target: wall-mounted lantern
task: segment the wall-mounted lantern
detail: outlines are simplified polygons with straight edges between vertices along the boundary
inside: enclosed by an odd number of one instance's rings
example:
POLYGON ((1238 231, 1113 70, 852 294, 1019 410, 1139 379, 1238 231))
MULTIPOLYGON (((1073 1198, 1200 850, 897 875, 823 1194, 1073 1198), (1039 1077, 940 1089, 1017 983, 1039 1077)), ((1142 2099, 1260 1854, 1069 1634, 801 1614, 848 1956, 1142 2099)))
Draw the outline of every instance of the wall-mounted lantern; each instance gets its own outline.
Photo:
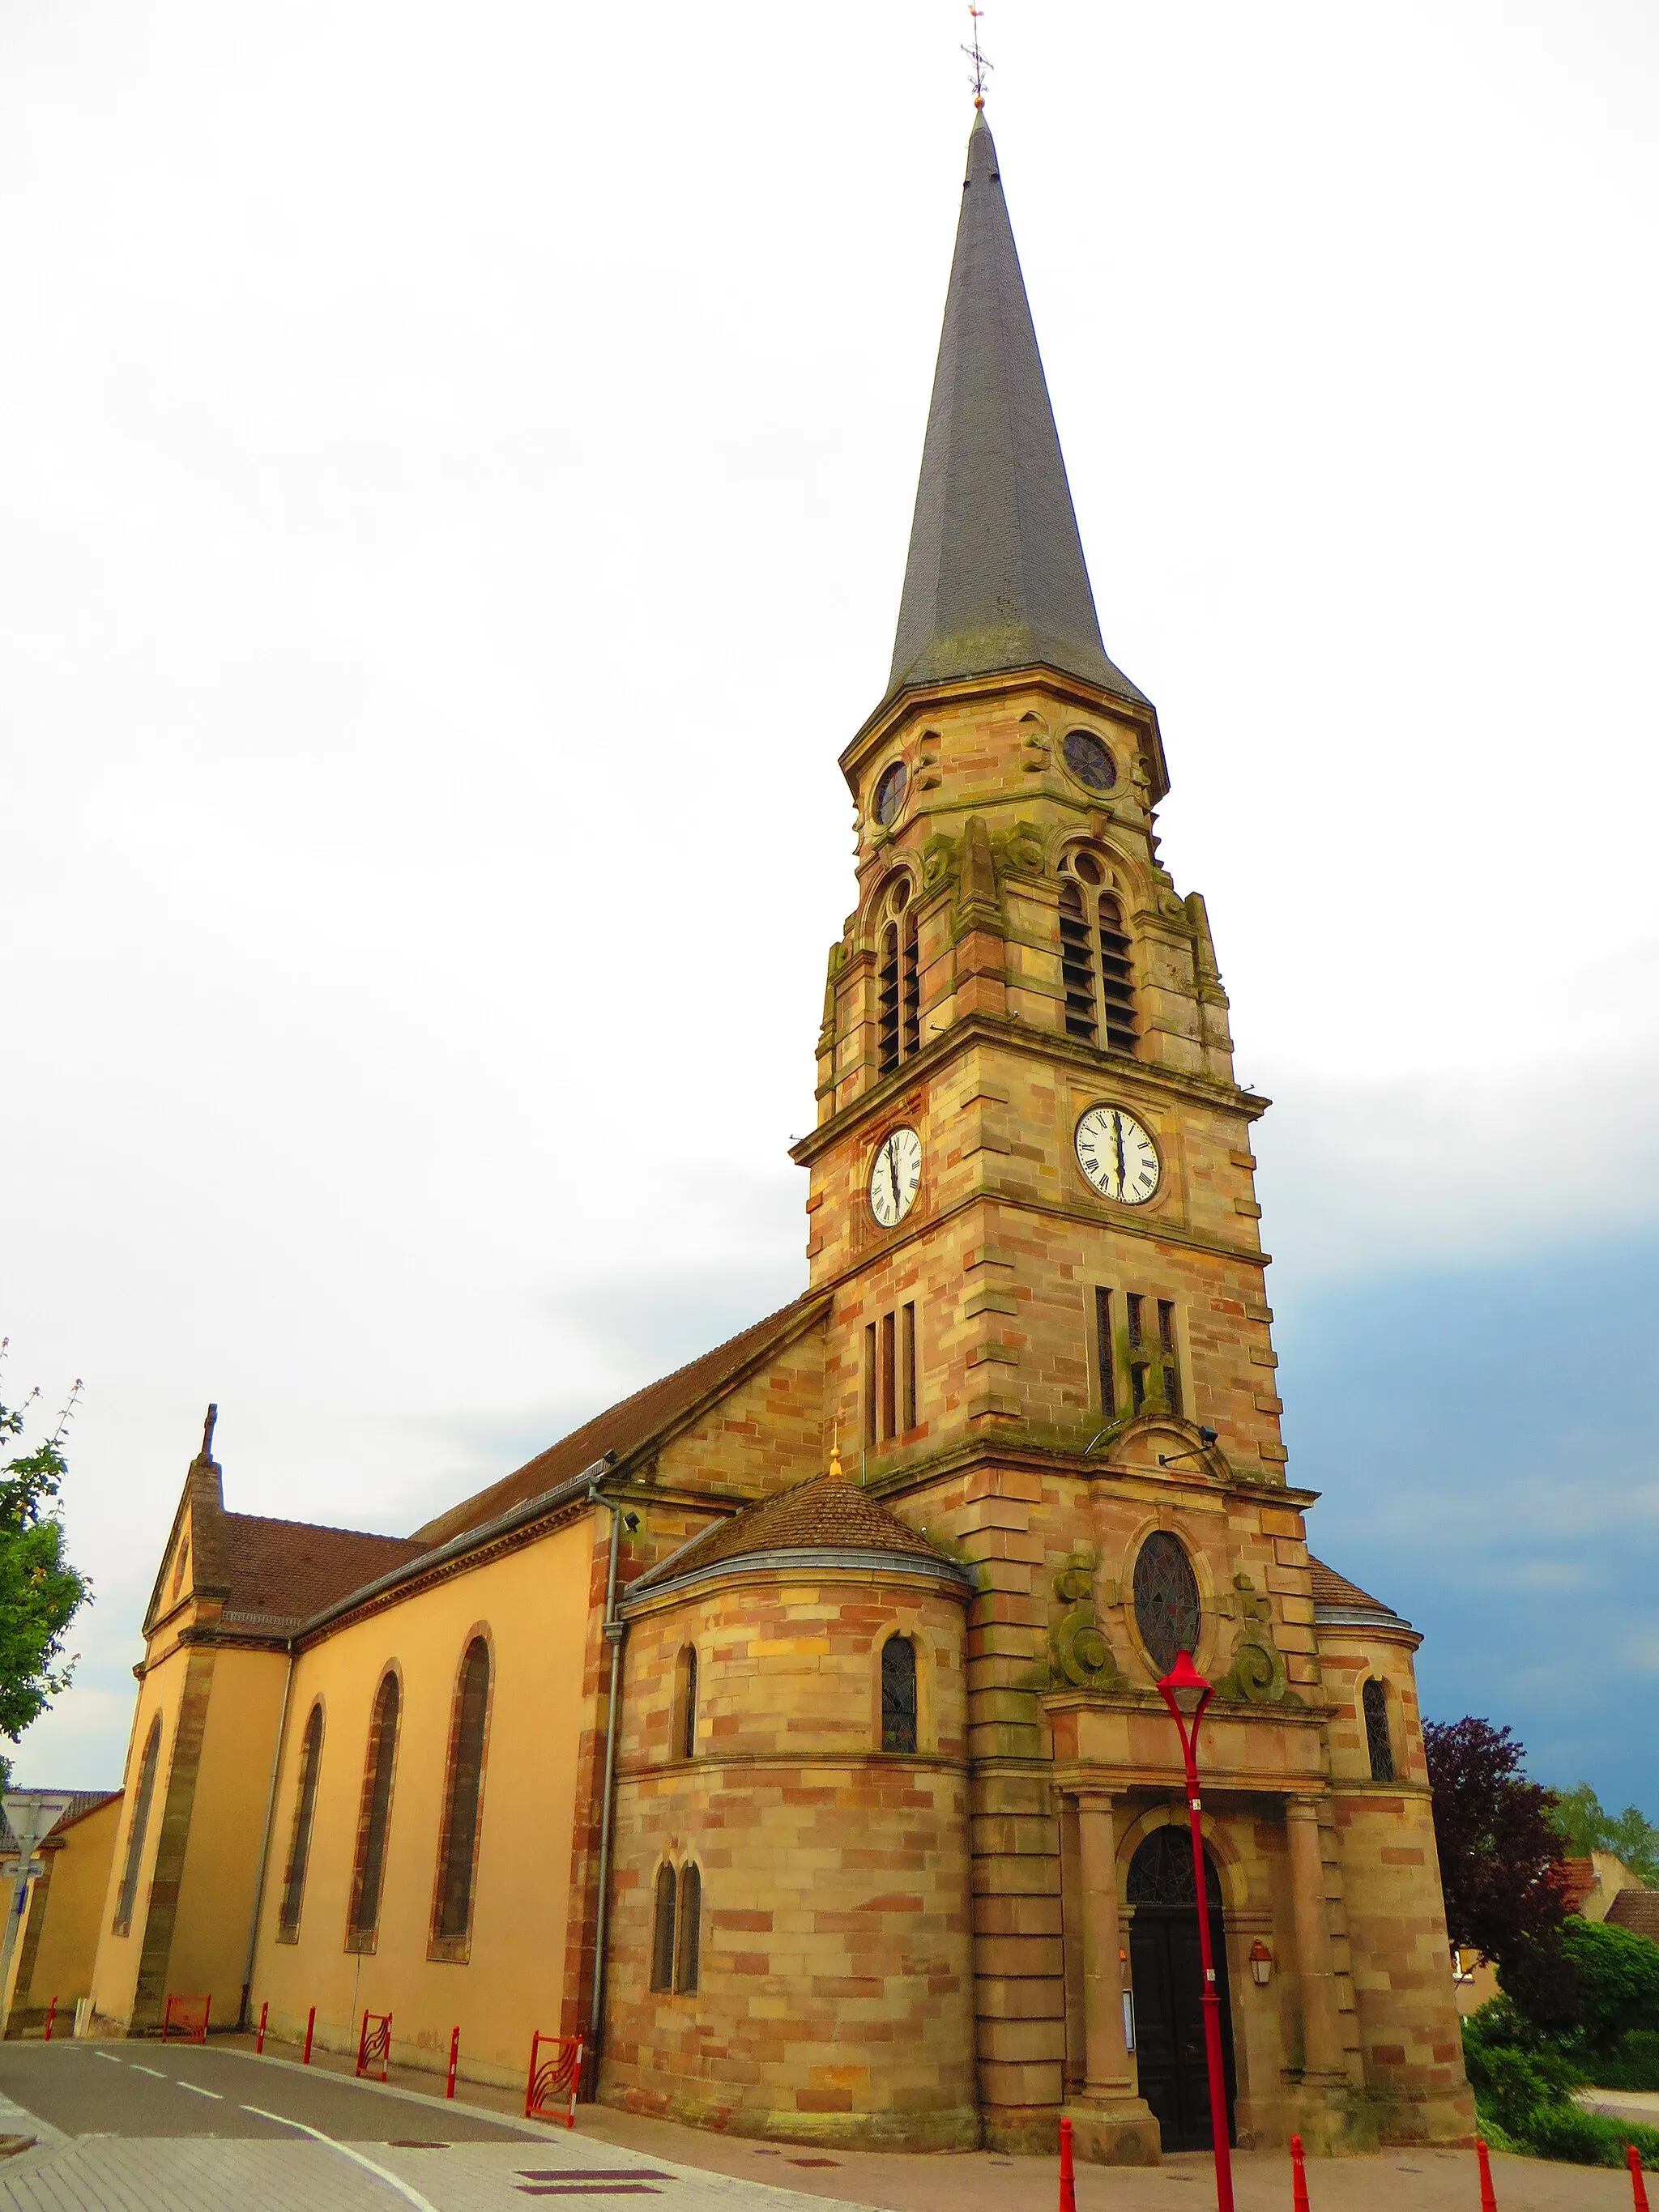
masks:
POLYGON ((1268 1984, 1273 1967, 1273 1952, 1259 1936, 1252 1944, 1249 1957, 1252 1976, 1257 1986, 1266 1988, 1268 1984))

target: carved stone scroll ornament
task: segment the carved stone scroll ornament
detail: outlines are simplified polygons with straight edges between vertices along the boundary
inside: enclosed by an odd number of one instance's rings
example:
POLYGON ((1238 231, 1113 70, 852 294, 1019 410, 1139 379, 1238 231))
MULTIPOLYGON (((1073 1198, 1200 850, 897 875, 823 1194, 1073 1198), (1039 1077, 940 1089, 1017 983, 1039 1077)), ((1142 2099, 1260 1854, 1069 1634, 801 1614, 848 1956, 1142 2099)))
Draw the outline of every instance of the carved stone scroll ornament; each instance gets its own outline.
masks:
POLYGON ((1232 1608, 1240 1623, 1227 1673, 1215 1684, 1218 1697, 1263 1705, 1300 1705, 1304 1701, 1288 1687, 1285 1663, 1273 1642, 1272 1601, 1256 1594, 1250 1577, 1241 1571, 1233 1578, 1234 1596, 1232 1608))
POLYGON ((1121 1677, 1107 1638, 1097 1620, 1094 1601, 1095 1555, 1086 1547, 1076 1548, 1054 1578, 1054 1591, 1066 1609, 1050 1632, 1053 1678, 1077 1687, 1109 1689, 1119 1686, 1121 1677))

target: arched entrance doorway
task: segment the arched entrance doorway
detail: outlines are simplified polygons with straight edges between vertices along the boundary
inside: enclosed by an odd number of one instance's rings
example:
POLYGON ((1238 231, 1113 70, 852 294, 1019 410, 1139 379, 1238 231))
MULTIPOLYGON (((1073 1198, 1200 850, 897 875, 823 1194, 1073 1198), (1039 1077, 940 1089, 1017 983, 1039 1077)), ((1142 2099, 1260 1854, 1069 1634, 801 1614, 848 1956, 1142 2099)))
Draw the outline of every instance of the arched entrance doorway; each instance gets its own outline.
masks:
MULTIPOLYGON (((1127 1875, 1127 1902, 1133 1909, 1130 1946, 1139 2091, 1158 2121, 1164 2151, 1209 2149, 1212 2142, 1202 2009, 1202 1969, 1190 1831, 1184 1826, 1159 1827, 1145 1838, 1134 1854, 1127 1875)), ((1219 1999, 1229 2139, 1234 2138, 1235 2086, 1230 1998, 1219 1882, 1206 1850, 1206 1869, 1211 1941, 1219 1999)))

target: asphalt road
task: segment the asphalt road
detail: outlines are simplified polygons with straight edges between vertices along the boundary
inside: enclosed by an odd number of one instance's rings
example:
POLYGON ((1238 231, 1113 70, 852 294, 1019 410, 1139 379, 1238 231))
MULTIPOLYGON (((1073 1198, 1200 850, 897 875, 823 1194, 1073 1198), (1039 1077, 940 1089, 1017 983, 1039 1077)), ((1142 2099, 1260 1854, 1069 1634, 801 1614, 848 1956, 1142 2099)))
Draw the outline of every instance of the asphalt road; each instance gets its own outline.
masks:
POLYGON ((137 2040, 107 2043, 68 2040, 0 2044, 0 2093, 67 2136, 169 2138, 190 2136, 295 2140, 284 2118, 344 2142, 415 2145, 480 2142, 531 2144, 539 2130, 494 2119, 460 2103, 441 2109, 385 2088, 228 2049, 137 2040))

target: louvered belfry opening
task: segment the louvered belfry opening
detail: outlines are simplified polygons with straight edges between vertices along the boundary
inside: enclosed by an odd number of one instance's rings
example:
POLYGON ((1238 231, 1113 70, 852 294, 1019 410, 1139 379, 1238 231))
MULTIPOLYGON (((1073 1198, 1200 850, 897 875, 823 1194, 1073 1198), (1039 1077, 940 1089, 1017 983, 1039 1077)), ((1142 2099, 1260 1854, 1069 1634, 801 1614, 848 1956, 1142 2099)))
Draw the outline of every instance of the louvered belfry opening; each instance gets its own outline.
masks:
POLYGON ((902 1000, 902 1055, 908 1059, 920 1049, 920 981, 915 913, 907 908, 902 923, 902 977, 901 997, 902 1000))
POLYGON ((1137 1031, 1130 940, 1123 928, 1121 906, 1115 896, 1106 890, 1098 894, 1098 945, 1107 1047, 1112 1050, 1132 1054, 1135 1051, 1137 1031))
POLYGON ((900 938, 897 924, 890 922, 883 931, 878 990, 878 1027, 879 1072, 884 1076, 895 1071, 900 1063, 900 938))
POLYGON ((1093 1044, 1097 1038, 1097 1017, 1091 941, 1083 893, 1077 883, 1069 880, 1060 886, 1060 920, 1066 1026, 1067 1036, 1093 1044))
POLYGON ((890 1074, 920 1049, 920 969, 916 918, 909 902, 911 886, 908 876, 901 875, 893 884, 885 901, 886 920, 880 931, 878 978, 878 1069, 881 1075, 890 1074))

